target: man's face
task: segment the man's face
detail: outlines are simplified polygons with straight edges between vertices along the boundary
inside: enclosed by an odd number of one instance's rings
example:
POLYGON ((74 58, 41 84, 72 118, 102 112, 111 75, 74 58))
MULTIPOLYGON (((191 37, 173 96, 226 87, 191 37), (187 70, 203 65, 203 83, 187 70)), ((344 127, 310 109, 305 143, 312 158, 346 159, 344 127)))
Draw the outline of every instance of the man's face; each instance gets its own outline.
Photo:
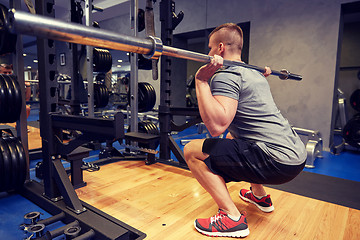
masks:
POLYGON ((5 67, 0 67, 0 74, 9 74, 7 75, 12 74, 12 70, 11 69, 3 68, 5 67))
POLYGON ((208 48, 209 46, 209 52, 208 54, 209 56, 220 55, 219 50, 219 45, 216 40, 216 36, 215 38, 216 33, 212 35, 209 39, 209 43, 208 48))

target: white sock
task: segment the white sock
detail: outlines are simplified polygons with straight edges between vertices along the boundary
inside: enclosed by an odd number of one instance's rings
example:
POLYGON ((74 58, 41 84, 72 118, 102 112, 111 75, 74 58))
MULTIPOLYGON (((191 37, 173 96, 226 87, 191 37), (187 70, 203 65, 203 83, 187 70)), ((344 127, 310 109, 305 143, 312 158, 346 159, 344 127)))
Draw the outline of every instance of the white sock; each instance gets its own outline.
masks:
POLYGON ((241 214, 239 217, 235 217, 229 214, 227 214, 228 217, 234 221, 239 221, 241 216, 241 214))
POLYGON ((260 199, 267 196, 267 195, 260 196, 256 195, 252 192, 252 193, 256 198, 260 199))

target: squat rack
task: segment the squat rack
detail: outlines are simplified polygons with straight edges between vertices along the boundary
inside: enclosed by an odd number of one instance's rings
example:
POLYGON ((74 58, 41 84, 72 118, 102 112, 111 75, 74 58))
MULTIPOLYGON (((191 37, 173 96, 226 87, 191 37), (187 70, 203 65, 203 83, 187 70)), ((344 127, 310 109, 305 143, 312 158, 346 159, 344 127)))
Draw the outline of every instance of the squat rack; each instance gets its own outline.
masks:
MULTIPOLYGON (((88 230, 94 229, 96 239, 126 239, 143 238, 144 234, 88 205, 79 200, 61 164, 59 152, 70 152, 83 143, 92 139, 120 139, 124 137, 123 118, 122 114, 116 114, 114 120, 86 118, 75 116, 64 116, 56 114, 57 97, 55 76, 56 68, 55 40, 143 54, 149 58, 158 59, 161 55, 161 94, 162 98, 159 109, 160 127, 160 160, 170 160, 170 148, 181 163, 185 164, 184 157, 181 151, 170 134, 171 130, 181 130, 201 121, 197 110, 193 111, 183 108, 172 108, 170 100, 171 70, 171 57, 193 60, 205 63, 210 62, 212 57, 202 54, 167 46, 161 43, 165 42, 171 46, 173 25, 171 14, 174 6, 172 0, 162 0, 160 6, 162 29, 161 39, 154 37, 143 39, 119 34, 104 30, 87 27, 82 25, 64 22, 54 19, 54 0, 36 0, 36 12, 44 16, 34 15, 12 9, 8 15, 8 28, 11 32, 16 33, 37 36, 39 68, 40 106, 40 128, 43 146, 44 174, 44 189, 37 183, 31 181, 25 184, 23 195, 47 208, 51 214, 58 214, 60 210, 66 213, 65 222, 71 222, 74 218, 79 220, 81 225, 88 230), (64 146, 53 136, 65 126, 69 129, 81 130, 85 135, 81 138, 76 140, 71 144, 64 146), (171 123, 172 115, 195 116, 194 120, 182 126, 177 126, 171 123), (93 125, 103 126, 95 131, 93 125), (106 224, 99 225, 99 221, 106 224)), ((301 80, 301 76, 283 70, 272 73, 283 79, 301 80)), ((248 65, 240 62, 224 60, 224 65, 236 65, 250 68, 260 71, 264 69, 252 65, 248 65)))

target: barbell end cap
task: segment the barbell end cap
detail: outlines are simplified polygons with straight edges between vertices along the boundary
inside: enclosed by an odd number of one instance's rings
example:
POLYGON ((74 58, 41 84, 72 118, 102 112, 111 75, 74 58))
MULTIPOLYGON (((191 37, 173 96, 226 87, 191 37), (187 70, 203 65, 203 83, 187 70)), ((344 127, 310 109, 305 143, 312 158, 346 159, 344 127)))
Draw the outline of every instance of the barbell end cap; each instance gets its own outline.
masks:
POLYGON ((143 54, 144 57, 148 59, 160 59, 158 58, 162 55, 163 49, 163 44, 160 38, 158 38, 153 36, 149 36, 146 38, 151 40, 153 44, 153 48, 151 52, 148 54, 143 54))
POLYGON ((291 73, 285 69, 283 69, 280 71, 281 75, 279 75, 279 78, 282 80, 289 80, 287 79, 300 81, 302 80, 302 76, 300 75, 295 74, 291 73))
POLYGON ((279 75, 279 78, 282 80, 287 80, 289 78, 290 72, 285 69, 283 69, 280 71, 281 75, 279 75))

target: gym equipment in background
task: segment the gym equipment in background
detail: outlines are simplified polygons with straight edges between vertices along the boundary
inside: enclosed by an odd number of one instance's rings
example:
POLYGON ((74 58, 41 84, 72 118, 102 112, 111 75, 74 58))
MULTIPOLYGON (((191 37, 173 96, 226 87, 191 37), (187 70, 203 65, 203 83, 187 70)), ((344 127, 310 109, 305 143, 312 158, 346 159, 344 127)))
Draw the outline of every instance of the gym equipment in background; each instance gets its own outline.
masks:
POLYGON ((298 134, 307 137, 306 141, 304 141, 303 139, 304 144, 306 142, 305 147, 306 147, 307 155, 306 163, 305 167, 308 168, 315 168, 314 163, 315 159, 320 158, 322 158, 323 144, 321 136, 319 131, 310 130, 296 127, 292 127, 298 134))

